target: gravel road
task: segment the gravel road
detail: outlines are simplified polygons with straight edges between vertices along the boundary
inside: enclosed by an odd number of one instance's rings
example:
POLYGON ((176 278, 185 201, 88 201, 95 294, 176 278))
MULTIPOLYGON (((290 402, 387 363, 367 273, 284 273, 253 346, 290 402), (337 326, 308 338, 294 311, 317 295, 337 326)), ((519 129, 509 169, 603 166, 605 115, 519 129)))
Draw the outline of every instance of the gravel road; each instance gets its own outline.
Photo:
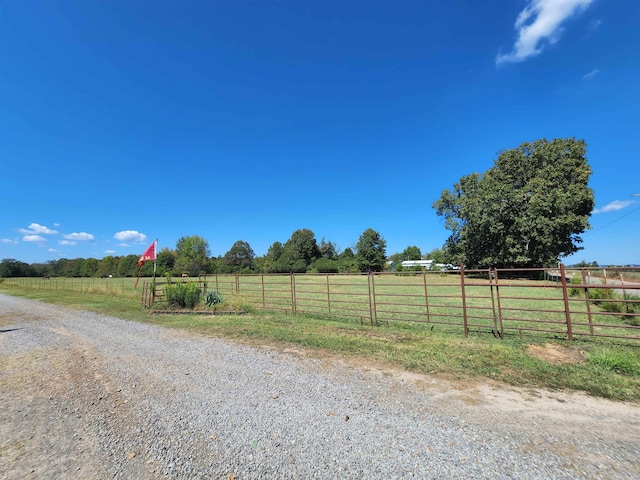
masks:
POLYGON ((640 478, 640 409, 637 405, 600 400, 578 394, 507 388, 496 385, 409 374, 338 357, 320 357, 309 352, 251 346, 65 308, 0 294, 0 478, 5 479, 274 479, 393 479, 398 478, 525 479, 640 478))

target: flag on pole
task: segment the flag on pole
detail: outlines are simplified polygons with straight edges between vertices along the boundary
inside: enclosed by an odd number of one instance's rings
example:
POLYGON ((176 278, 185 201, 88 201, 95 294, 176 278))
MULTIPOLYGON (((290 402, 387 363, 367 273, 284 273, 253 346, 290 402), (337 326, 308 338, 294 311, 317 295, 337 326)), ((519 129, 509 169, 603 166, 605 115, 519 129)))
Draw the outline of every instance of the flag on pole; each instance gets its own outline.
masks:
POLYGON ((134 288, 136 288, 140 277, 141 268, 145 261, 154 261, 154 279, 155 281, 156 266, 155 262, 156 258, 157 238, 145 251, 140 257, 137 263, 138 270, 138 276, 135 283, 134 288))
POLYGON ((156 259, 156 248, 157 240, 154 240, 154 241, 145 251, 140 257, 136 266, 141 267, 145 261, 157 260, 156 259))

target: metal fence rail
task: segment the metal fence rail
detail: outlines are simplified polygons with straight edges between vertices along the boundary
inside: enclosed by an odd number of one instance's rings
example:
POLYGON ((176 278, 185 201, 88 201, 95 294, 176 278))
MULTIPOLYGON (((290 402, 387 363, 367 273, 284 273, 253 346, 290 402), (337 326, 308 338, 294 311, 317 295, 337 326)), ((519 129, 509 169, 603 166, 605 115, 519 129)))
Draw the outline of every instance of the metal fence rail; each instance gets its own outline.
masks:
MULTIPOLYGON (((415 322, 457 330, 464 334, 490 334, 503 339, 505 335, 542 334, 566 338, 606 337, 636 341, 640 340, 640 269, 567 269, 560 264, 557 269, 503 269, 465 270, 463 266, 458 270, 443 272, 385 272, 365 274, 258 274, 248 275, 218 274, 202 276, 198 280, 203 291, 215 289, 224 296, 235 296, 258 308, 295 314, 304 313, 352 318, 362 323, 377 325, 395 322, 415 322)), ((100 293, 107 292, 130 294, 134 291, 128 279, 23 279, 3 279, 24 286, 100 293)), ((143 304, 149 307, 162 298, 161 284, 157 283, 152 293, 149 281, 143 284, 143 304)), ((176 281, 194 281, 189 278, 176 281)))

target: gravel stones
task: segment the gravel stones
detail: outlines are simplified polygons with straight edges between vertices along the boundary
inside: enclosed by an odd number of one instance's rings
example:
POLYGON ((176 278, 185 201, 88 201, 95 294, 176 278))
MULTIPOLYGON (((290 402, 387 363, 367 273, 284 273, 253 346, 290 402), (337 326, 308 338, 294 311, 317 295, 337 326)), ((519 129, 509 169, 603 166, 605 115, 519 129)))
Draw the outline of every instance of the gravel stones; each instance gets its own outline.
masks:
POLYGON ((587 478, 639 478, 639 421, 632 408, 627 430, 617 437, 548 433, 549 422, 527 427, 484 407, 442 402, 440 393, 394 376, 364 371, 344 363, 296 356, 270 349, 257 349, 216 339, 0 295, 0 360, 3 366, 0 375, 0 478, 34 478, 321 479, 489 478, 564 479, 587 478))

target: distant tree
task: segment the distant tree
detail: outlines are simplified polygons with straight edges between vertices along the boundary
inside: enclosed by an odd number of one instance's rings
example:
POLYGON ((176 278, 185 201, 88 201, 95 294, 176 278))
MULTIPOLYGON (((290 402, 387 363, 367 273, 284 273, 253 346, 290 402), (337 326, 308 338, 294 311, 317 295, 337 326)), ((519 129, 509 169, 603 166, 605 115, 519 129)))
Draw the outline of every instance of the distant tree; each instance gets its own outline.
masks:
POLYGON ((209 260, 210 252, 208 242, 200 236, 194 235, 195 236, 181 237, 177 242, 175 251, 176 255, 174 267, 174 273, 179 274, 186 273, 192 276, 196 276, 201 272, 206 272, 209 265, 209 260))
POLYGON ((422 256, 422 254, 418 246, 408 246, 402 253, 402 260, 421 260, 422 256))
POLYGON ((223 261, 224 265, 230 269, 232 273, 243 271, 254 270, 254 260, 255 254, 247 241, 238 240, 233 245, 229 251, 224 256, 223 261))
POLYGON ((320 257, 320 252, 315 238, 315 234, 309 229, 300 229, 293 232, 290 239, 284 244, 284 251, 288 251, 295 260, 300 260, 304 261, 305 265, 309 265, 315 260, 320 257))
POLYGON ((282 254, 284 249, 284 245, 280 242, 274 242, 269 248, 264 258, 264 270, 269 273, 273 273, 277 271, 276 268, 276 263, 279 259, 282 254))
POLYGON ((31 263, 30 266, 33 272, 33 275, 36 276, 40 277, 45 276, 51 276, 52 272, 49 264, 47 263, 31 263))
POLYGON ((434 261, 434 265, 435 263, 439 264, 443 264, 447 263, 446 259, 446 255, 444 251, 439 248, 435 248, 425 255, 426 258, 434 261))
POLYGON ((105 256, 99 263, 98 269, 96 273, 98 277, 109 277, 109 275, 117 275, 118 258, 113 256, 105 256))
POLYGON ((386 242, 377 231, 369 228, 360 236, 356 246, 357 250, 356 259, 359 270, 363 272, 380 271, 384 269, 386 262, 386 242))
POLYGON ((158 252, 156 260, 157 269, 156 274, 157 276, 162 277, 164 276, 166 272, 172 273, 175 265, 175 253, 168 248, 164 247, 158 252))
POLYGON ((445 218, 445 226, 452 232, 444 247, 450 263, 463 263, 472 267, 542 267, 555 265, 560 258, 570 255, 581 249, 578 245, 582 240, 579 235, 589 228, 589 217, 594 205, 593 190, 587 186, 591 171, 586 158, 586 145, 584 141, 571 138, 548 141, 543 139, 501 152, 493 166, 482 175, 476 173, 462 177, 454 186, 453 191, 445 190, 433 205, 439 215, 445 218))
POLYGON ((320 273, 338 273, 340 265, 338 259, 332 259, 324 257, 321 257, 311 264, 311 270, 320 273))
POLYGON ((324 258, 332 260, 336 260, 338 257, 337 251, 335 243, 329 241, 325 241, 325 238, 323 237, 320 243, 319 248, 320 256, 324 258))
POLYGON ((118 277, 130 277, 137 276, 138 270, 137 264, 140 255, 130 254, 126 256, 120 256, 118 264, 118 277))
POLYGON ((34 271, 30 265, 24 262, 9 258, 10 259, 3 259, 0 263, 0 278, 25 277, 30 277, 35 275, 34 271))
POLYGON ((256 273, 264 273, 266 272, 265 267, 265 258, 264 256, 260 257, 256 256, 254 259, 254 268, 256 273))
POLYGON ((574 267, 582 268, 586 267, 590 267, 595 268, 599 266, 598 264, 599 263, 595 261, 591 262, 588 262, 584 260, 582 260, 582 261, 574 265, 574 267))
POLYGON ((88 258, 86 259, 80 259, 79 264, 79 271, 81 277, 93 277, 97 276, 98 269, 99 265, 99 261, 94 258, 88 258))

